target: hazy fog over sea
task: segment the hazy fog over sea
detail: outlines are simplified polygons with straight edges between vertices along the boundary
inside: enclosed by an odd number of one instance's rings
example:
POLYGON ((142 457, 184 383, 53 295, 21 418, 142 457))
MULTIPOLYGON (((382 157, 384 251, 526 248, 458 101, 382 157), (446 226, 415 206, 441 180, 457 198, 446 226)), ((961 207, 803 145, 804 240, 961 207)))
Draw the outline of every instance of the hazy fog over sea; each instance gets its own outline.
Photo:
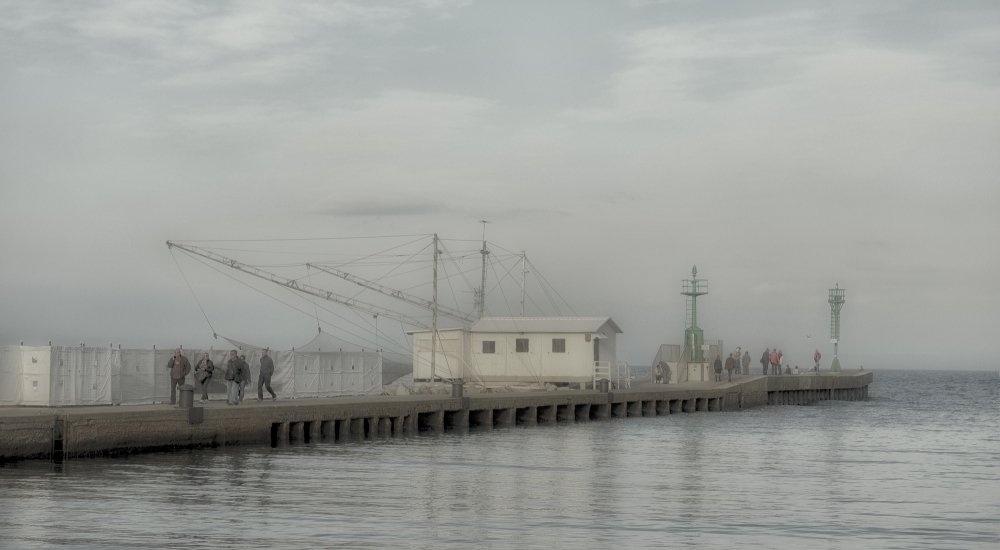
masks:
MULTIPOLYGON (((311 306, 293 310, 182 258, 182 267, 213 326, 208 325, 165 245, 167 239, 269 239, 438 234, 448 239, 480 239, 484 219, 490 241, 514 252, 523 251, 542 274, 580 315, 609 315, 624 329, 617 358, 648 366, 660 343, 680 343, 685 323, 680 283, 696 263, 711 292, 700 302, 699 319, 707 337, 757 353, 776 346, 805 368, 817 347, 830 358, 828 288, 847 288, 840 357, 846 368, 993 369, 1000 323, 1000 59, 1000 7, 996 2, 728 1, 490 2, 486 1, 270 2, 146 1, 142 2, 0 2, 0 344, 117 345, 134 348, 223 345, 211 333, 281 350, 304 345, 317 333, 311 306)), ((381 250, 330 242, 313 251, 325 258, 381 250)), ((517 299, 494 292, 486 300, 494 315, 517 311, 517 299)), ((465 282, 447 297, 469 312, 474 298, 465 282)), ((404 283, 429 300, 429 270, 404 283)), ((330 327, 342 346, 372 346, 341 331, 330 327)), ((540 308, 528 303, 527 315, 553 315, 536 286, 540 308)), ((384 322, 380 328, 402 345, 404 327, 384 322)), ((283 242, 226 247, 283 249, 283 242)), ((475 282, 475 257, 463 264, 475 282)), ((331 325, 344 322, 319 310, 331 325)), ((505 274, 489 272, 489 286, 505 274)))

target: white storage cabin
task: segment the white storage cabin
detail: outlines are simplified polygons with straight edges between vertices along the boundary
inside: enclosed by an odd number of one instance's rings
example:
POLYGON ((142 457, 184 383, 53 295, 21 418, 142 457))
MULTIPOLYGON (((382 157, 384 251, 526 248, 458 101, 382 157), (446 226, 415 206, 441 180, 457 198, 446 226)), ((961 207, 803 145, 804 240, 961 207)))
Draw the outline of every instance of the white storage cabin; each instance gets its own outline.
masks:
MULTIPOLYGON (((484 317, 465 329, 440 329, 433 375, 435 379, 461 379, 491 383, 528 382, 579 383, 592 382, 596 365, 613 366, 616 362, 616 335, 623 332, 610 317, 484 317)), ((431 331, 413 331, 413 348, 414 380, 419 382, 431 380, 431 331)))

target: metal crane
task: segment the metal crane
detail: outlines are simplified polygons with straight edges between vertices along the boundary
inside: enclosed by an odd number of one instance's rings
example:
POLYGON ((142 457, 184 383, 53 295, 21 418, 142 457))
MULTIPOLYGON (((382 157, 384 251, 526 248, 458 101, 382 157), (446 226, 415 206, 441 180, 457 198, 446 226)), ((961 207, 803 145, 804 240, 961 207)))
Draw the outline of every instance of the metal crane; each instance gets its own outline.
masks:
MULTIPOLYGON (((351 274, 338 269, 315 264, 307 263, 306 266, 341 278, 345 280, 419 307, 433 311, 435 306, 433 301, 423 299, 399 290, 396 290, 351 274)), ((477 318, 470 314, 466 314, 458 310, 437 304, 438 313, 469 323, 474 322, 477 318)))
POLYGON ((346 297, 320 288, 305 284, 256 268, 249 266, 237 261, 194 246, 178 244, 167 240, 167 248, 176 248, 190 254, 196 255, 259 278, 285 287, 295 291, 313 296, 361 311, 391 319, 427 330, 436 330, 436 327, 430 327, 417 319, 352 298, 346 297))

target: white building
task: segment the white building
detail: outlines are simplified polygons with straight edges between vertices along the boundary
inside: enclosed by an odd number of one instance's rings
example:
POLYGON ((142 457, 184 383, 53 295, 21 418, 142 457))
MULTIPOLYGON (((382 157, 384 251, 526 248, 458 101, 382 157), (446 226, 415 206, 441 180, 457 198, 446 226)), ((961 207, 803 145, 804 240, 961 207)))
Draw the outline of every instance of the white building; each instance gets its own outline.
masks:
POLYGON ((607 368, 616 364, 616 335, 623 332, 610 317, 548 317, 544 318, 516 317, 510 318, 484 317, 465 329, 440 329, 433 375, 431 361, 431 331, 407 332, 413 336, 414 381, 437 379, 462 379, 489 383, 528 382, 577 383, 592 382, 597 364, 607 368))

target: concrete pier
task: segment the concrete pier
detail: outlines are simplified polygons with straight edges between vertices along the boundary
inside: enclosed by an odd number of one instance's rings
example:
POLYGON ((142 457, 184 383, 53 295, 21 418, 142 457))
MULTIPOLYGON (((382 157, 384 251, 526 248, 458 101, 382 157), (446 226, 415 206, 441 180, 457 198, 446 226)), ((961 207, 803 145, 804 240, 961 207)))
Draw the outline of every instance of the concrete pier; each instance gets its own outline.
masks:
POLYGON ((436 395, 344 397, 256 402, 249 400, 236 407, 211 402, 195 411, 164 405, 45 408, 0 408, 0 461, 36 458, 57 459, 188 448, 246 444, 295 445, 394 437, 456 429, 491 429, 522 425, 582 422, 606 419, 737 410, 759 406, 788 404, 805 405, 824 400, 865 400, 874 375, 869 370, 816 376, 745 376, 734 382, 707 382, 678 385, 647 385, 606 393, 589 390, 477 394, 458 398, 436 395))

